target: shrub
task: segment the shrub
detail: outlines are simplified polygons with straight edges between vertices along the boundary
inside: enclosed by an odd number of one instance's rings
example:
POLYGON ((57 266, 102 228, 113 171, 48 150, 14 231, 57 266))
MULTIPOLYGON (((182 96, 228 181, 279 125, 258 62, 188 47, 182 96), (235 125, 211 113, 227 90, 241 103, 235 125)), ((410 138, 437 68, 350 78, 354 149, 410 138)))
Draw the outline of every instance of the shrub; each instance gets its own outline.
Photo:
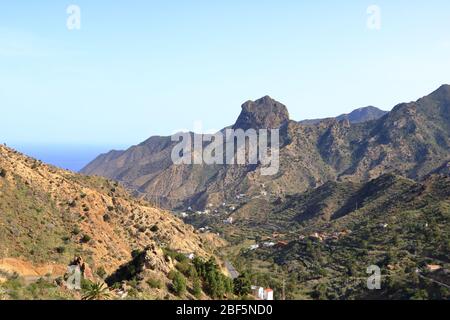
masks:
POLYGON ((86 234, 81 238, 81 242, 84 243, 89 243, 87 242, 91 241, 91 237, 89 235, 86 234))
POLYGON ((72 231, 73 236, 74 235, 78 235, 81 231, 79 227, 77 226, 76 225, 72 231))
POLYGON ((197 278, 196 278, 193 283, 193 294, 197 299, 200 298, 202 291, 201 285, 201 281, 197 278))
POLYGON ((176 260, 176 261, 181 262, 187 261, 188 259, 185 255, 169 248, 163 248, 163 250, 166 256, 176 260))
POLYGON ((149 286, 149 287, 157 289, 161 289, 162 288, 162 284, 160 280, 159 279, 151 278, 146 281, 149 286))
POLYGON ((184 261, 182 262, 177 264, 176 267, 182 274, 189 278, 196 278, 197 276, 197 272, 194 266, 189 263, 190 262, 184 261))
POLYGON ((61 238, 65 244, 69 244, 71 239, 69 236, 64 236, 61 238))
POLYGON ((243 296, 247 295, 251 293, 251 282, 250 278, 247 273, 242 273, 238 278, 234 279, 234 293, 239 296, 243 296))
POLYGON ((327 288, 325 284, 322 283, 317 285, 311 295, 314 299, 321 300, 326 300, 327 298, 327 288))
POLYGON ((111 218, 109 214, 105 214, 103 217, 104 222, 110 222, 111 220, 111 218))
POLYGON ((159 227, 157 225, 153 225, 150 229, 150 231, 155 232, 159 231, 159 227))
POLYGON ((4 177, 2 178, 6 177, 6 170, 5 169, 1 169, 0 167, 0 177, 4 177))
POLYGON ((133 259, 140 255, 140 254, 143 252, 138 249, 134 249, 133 251, 132 249, 131 255, 133 259))
POLYGON ((60 254, 63 254, 66 250, 67 249, 63 246, 60 246, 56 248, 56 252, 60 254))
POLYGON ((74 200, 69 200, 67 204, 68 204, 68 206, 73 208, 74 207, 76 206, 76 201, 74 200))
POLYGON ((174 276, 173 277, 173 288, 174 292, 178 295, 182 295, 186 290, 186 280, 184 276, 179 272, 175 272, 174 276))
POLYGON ((100 278, 104 279, 106 277, 107 273, 103 267, 99 267, 96 272, 96 273, 100 278))

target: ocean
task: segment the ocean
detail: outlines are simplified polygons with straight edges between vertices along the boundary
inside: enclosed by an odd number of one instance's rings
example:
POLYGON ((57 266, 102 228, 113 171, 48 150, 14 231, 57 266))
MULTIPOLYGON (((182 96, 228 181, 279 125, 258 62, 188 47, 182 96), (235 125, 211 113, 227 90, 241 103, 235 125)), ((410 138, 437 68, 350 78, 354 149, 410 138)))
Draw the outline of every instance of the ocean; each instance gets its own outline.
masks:
POLYGON ((24 154, 60 168, 70 170, 74 172, 78 172, 85 166, 99 155, 107 152, 115 148, 108 146, 94 146, 72 145, 69 146, 65 145, 32 145, 18 144, 9 146, 24 154))

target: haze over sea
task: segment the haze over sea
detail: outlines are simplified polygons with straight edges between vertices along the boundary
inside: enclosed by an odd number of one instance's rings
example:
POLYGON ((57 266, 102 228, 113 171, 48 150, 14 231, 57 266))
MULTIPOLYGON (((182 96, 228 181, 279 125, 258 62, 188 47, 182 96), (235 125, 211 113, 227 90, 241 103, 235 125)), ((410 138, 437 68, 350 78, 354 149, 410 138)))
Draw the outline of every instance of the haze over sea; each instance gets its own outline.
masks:
POLYGON ((113 149, 123 149, 127 147, 123 146, 97 146, 75 145, 66 145, 30 144, 19 144, 15 145, 8 145, 23 153, 46 163, 54 165, 61 168, 77 172, 81 169, 101 153, 105 153, 113 149))

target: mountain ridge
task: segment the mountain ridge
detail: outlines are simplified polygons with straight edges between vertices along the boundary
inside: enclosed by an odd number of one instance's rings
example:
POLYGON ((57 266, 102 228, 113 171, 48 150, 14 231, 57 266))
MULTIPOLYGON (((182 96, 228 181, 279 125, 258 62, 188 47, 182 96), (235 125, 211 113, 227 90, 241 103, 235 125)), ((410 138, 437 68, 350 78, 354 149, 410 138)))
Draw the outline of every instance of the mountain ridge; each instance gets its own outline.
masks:
POLYGON ((351 112, 347 114, 342 114, 334 118, 313 119, 309 120, 304 120, 298 122, 306 125, 315 125, 322 121, 333 119, 340 121, 347 120, 351 123, 360 123, 375 120, 377 120, 388 113, 388 111, 384 111, 373 106, 369 106, 365 107, 356 109, 351 112))
POLYGON ((269 97, 243 103, 241 114, 233 127, 247 128, 251 125, 258 127, 262 125, 279 126, 282 143, 280 154, 280 174, 270 177, 262 177, 254 166, 194 165, 173 166, 170 161, 171 144, 168 137, 153 137, 145 142, 119 154, 110 154, 107 162, 98 158, 82 170, 82 174, 97 174, 121 181, 128 187, 149 200, 156 201, 169 208, 185 208, 192 206, 201 209, 210 204, 215 205, 233 200, 235 196, 241 193, 260 194, 263 183, 272 191, 272 196, 302 192, 321 185, 326 181, 348 179, 352 181, 366 181, 375 178, 383 173, 398 172, 415 179, 420 179, 434 170, 449 158, 449 113, 450 98, 448 85, 444 85, 431 94, 414 102, 398 104, 392 111, 370 121, 352 123, 349 118, 341 120, 335 118, 325 119, 313 125, 304 125, 289 119, 287 108, 269 97))

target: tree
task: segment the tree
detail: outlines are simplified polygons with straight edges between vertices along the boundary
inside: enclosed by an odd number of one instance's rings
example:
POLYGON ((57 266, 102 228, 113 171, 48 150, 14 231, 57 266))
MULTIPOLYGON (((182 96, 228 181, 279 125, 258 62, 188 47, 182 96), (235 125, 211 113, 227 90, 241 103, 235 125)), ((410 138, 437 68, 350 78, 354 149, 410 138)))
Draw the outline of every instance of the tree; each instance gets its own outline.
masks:
POLYGON ((200 298, 202 292, 201 283, 201 282, 199 278, 195 278, 193 284, 193 294, 196 298, 200 298))
POLYGON ((428 300, 428 292, 426 290, 422 289, 421 289, 417 291, 411 296, 411 300, 428 300))
POLYGON ((315 299, 322 300, 326 300, 327 298, 326 291, 327 293, 327 287, 325 284, 321 283, 322 284, 318 284, 312 294, 312 297, 315 299))
POLYGON ((176 272, 174 275, 172 282, 173 282, 173 286, 174 292, 178 295, 182 295, 186 290, 186 280, 184 276, 179 272, 176 272))
POLYGON ((251 293, 251 281, 249 275, 246 273, 242 273, 238 278, 234 279, 234 293, 239 296, 243 296, 247 295, 251 293))
POLYGON ((225 277, 224 278, 224 282, 225 292, 226 294, 230 294, 233 293, 234 290, 233 281, 231 278, 225 277))

